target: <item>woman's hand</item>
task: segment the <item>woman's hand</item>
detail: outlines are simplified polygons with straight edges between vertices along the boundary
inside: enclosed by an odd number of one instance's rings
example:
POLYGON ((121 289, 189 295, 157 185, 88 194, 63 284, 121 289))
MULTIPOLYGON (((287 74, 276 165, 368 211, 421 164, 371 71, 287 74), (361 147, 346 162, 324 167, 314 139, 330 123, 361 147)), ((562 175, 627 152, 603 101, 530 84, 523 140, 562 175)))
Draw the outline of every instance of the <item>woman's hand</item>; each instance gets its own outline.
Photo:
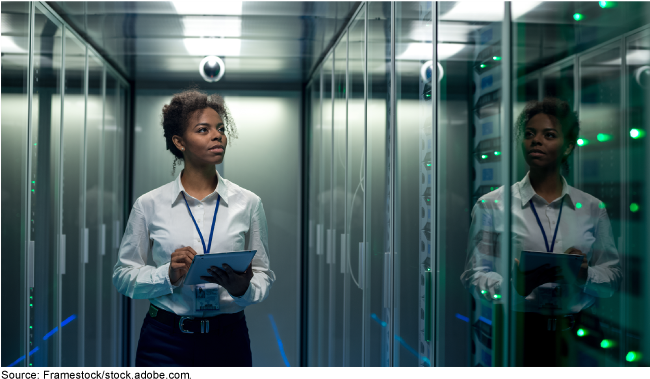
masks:
POLYGON ((579 250, 573 247, 565 251, 565 254, 575 255, 579 255, 583 256, 583 260, 577 277, 577 284, 582 285, 586 284, 588 276, 588 264, 587 255, 583 253, 579 250))
POLYGON ((190 267, 194 257, 197 254, 191 247, 187 246, 187 247, 180 248, 174 251, 171 256, 171 260, 169 268, 169 275, 170 281, 174 286, 181 279, 186 275, 190 267))
POLYGON ((551 266, 547 264, 536 269, 524 272, 519 267, 519 260, 515 258, 516 265, 517 267, 513 270, 515 274, 515 290, 522 296, 527 296, 536 288, 545 283, 556 282, 563 279, 561 267, 548 268, 551 266))
POLYGON ((200 278, 209 282, 218 284, 226 289, 232 296, 239 297, 245 294, 249 286, 249 284, 253 276, 252 267, 252 261, 244 273, 235 273, 230 266, 226 264, 223 264, 223 269, 213 266, 208 269, 209 276, 202 276, 200 278))

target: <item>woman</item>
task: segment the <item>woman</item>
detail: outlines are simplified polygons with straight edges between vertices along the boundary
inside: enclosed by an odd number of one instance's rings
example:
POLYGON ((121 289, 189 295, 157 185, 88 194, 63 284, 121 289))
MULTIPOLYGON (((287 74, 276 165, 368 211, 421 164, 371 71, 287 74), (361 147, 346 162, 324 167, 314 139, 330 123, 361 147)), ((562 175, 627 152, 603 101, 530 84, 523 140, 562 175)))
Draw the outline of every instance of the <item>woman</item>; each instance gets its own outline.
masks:
POLYGON ((260 302, 267 297, 275 276, 269 267, 267 224, 261 199, 253 193, 221 177, 214 166, 223 162, 228 140, 236 135, 234 122, 222 98, 191 90, 173 96, 170 104, 163 107, 163 127, 167 148, 175 156, 174 169, 178 160, 184 160, 184 168, 175 180, 138 198, 134 204, 120 248, 118 261, 114 269, 113 283, 121 294, 136 299, 150 299, 151 305, 142 327, 136 355, 136 366, 252 366, 250 342, 243 310, 246 306, 260 302), (229 267, 212 267, 201 277, 210 283, 202 285, 182 285, 195 254, 258 250, 245 273, 236 273, 229 267), (150 256, 154 265, 146 265, 150 256))
POLYGON ((621 277, 618 254, 613 239, 610 222, 604 204, 593 196, 568 185, 561 173, 563 167, 568 172, 568 160, 576 145, 579 132, 578 118, 566 102, 551 98, 528 103, 518 118, 516 125, 523 154, 530 170, 523 180, 511 186, 512 241, 503 241, 503 186, 481 197, 473 208, 467 267, 461 278, 465 286, 478 299, 499 302, 503 278, 495 269, 501 266, 499 249, 502 243, 512 243, 515 258, 512 266, 513 308, 516 320, 518 364, 529 366, 554 366, 568 364, 569 337, 574 333, 582 312, 594 304, 597 297, 610 297, 616 290, 621 277), (583 260, 577 277, 556 267, 544 267, 524 273, 519 267, 519 258, 522 251, 537 251, 581 255, 583 260))

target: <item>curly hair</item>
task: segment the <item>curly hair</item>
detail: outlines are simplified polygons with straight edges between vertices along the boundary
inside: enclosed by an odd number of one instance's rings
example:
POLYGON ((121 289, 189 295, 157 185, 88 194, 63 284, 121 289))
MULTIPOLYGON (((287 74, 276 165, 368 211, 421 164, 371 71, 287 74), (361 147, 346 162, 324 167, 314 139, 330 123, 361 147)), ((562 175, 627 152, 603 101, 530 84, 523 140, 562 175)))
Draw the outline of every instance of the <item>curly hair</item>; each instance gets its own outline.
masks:
POLYGON ((162 125, 166 142, 166 147, 175 157, 174 167, 177 160, 183 160, 183 154, 171 140, 174 135, 182 136, 188 127, 189 121, 196 111, 202 112, 203 109, 210 108, 214 109, 220 116, 226 129, 226 134, 229 141, 237 138, 237 131, 235 123, 231 114, 222 97, 218 95, 209 95, 197 89, 190 89, 173 95, 170 104, 164 105, 162 111, 162 125))
POLYGON ((517 137, 519 141, 523 140, 526 126, 531 119, 538 114, 544 114, 548 116, 555 125, 560 124, 566 142, 575 145, 570 154, 562 159, 562 166, 567 175, 569 171, 568 159, 577 144, 580 128, 578 117, 576 113, 572 111, 568 102, 555 98, 548 97, 540 101, 532 101, 528 102, 518 117, 515 123, 517 137))

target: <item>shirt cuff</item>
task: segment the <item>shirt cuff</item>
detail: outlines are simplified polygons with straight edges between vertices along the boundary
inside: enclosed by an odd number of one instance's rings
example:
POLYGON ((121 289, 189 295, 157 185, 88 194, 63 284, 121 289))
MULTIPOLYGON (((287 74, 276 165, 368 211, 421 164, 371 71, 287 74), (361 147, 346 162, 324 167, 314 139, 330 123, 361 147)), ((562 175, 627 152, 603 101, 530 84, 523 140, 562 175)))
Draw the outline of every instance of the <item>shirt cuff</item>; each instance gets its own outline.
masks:
POLYGON ((242 296, 238 297, 233 295, 229 293, 229 295, 234 299, 235 303, 241 306, 245 306, 251 303, 253 292, 252 288, 253 286, 252 282, 250 282, 248 287, 246 291, 242 296))
POLYGON ((164 282, 168 284, 170 291, 170 293, 173 293, 174 289, 179 287, 183 284, 184 280, 184 278, 180 279, 177 285, 172 285, 169 275, 170 266, 170 262, 159 267, 158 270, 164 270, 164 282))

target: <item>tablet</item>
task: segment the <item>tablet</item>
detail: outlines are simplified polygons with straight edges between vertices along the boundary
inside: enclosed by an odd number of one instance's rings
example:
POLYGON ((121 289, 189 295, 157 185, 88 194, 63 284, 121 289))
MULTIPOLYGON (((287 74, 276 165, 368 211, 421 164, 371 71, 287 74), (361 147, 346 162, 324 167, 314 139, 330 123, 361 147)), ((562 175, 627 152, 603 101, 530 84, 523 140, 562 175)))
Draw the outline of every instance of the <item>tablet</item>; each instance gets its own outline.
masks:
POLYGON ((573 255, 531 251, 522 251, 520 262, 520 270, 526 272, 540 267, 548 263, 550 268, 559 266, 563 268, 563 272, 569 272, 576 276, 578 275, 583 259, 583 255, 573 255))
POLYGON ((221 268, 223 263, 227 264, 236 272, 240 273, 245 271, 255 255, 257 250, 253 250, 249 251, 228 252, 207 254, 199 254, 195 255, 184 281, 184 284, 191 285, 209 283, 199 277, 203 276, 209 276, 208 270, 212 265, 221 268))

